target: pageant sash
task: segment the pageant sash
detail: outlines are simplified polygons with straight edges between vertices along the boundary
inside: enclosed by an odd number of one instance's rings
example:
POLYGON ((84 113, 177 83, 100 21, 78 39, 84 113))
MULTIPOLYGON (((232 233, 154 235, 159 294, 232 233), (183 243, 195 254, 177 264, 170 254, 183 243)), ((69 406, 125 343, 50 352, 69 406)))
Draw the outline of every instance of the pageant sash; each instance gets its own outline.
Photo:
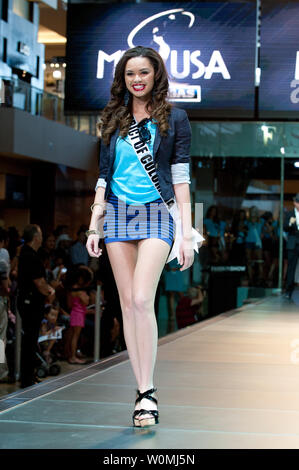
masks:
MULTIPOLYGON (((155 167, 153 157, 146 143, 145 143, 140 140, 138 126, 135 118, 133 118, 128 134, 131 144, 144 170, 152 183, 159 193, 161 198, 170 214, 173 218, 175 223, 175 236, 173 245, 166 262, 167 263, 177 258, 179 265, 180 263, 180 247, 183 235, 182 232, 182 226, 180 212, 175 197, 165 201, 162 195, 161 189, 155 167)), ((198 254, 198 250, 204 239, 196 229, 192 227, 192 247, 198 254)))

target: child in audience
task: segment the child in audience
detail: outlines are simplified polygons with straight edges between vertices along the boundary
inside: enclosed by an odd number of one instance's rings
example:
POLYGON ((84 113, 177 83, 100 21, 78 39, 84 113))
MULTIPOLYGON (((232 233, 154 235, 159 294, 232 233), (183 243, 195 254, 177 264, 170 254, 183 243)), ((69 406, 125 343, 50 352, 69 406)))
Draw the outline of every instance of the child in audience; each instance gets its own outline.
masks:
POLYGON ((69 295, 69 302, 71 310, 70 315, 70 325, 71 329, 70 340, 70 356, 68 360, 69 364, 85 364, 86 360, 80 359, 77 355, 78 341, 82 329, 85 325, 85 318, 87 310, 87 306, 89 305, 89 296, 87 293, 87 289, 92 279, 92 272, 86 267, 80 266, 77 272, 74 273, 74 278, 75 282, 72 285, 69 295))
POLYGON ((44 318, 41 323, 39 338, 40 347, 42 352, 42 354, 48 363, 52 363, 51 355, 51 351, 54 345, 59 337, 55 338, 57 336, 57 332, 62 329, 57 325, 57 321, 59 310, 53 304, 47 304, 45 308, 44 318), (48 337, 47 339, 43 339, 42 337, 48 337))

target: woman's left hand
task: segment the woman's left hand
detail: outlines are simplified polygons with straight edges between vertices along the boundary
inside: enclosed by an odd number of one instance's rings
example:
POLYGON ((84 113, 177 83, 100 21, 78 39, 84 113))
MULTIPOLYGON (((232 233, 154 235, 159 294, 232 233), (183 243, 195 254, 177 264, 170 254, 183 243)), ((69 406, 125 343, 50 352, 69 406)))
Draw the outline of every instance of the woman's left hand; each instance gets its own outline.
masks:
POLYGON ((187 239, 183 238, 180 247, 179 258, 180 256, 180 263, 182 266, 179 271, 182 271, 189 268, 193 264, 194 258, 194 254, 193 243, 192 239, 187 239))

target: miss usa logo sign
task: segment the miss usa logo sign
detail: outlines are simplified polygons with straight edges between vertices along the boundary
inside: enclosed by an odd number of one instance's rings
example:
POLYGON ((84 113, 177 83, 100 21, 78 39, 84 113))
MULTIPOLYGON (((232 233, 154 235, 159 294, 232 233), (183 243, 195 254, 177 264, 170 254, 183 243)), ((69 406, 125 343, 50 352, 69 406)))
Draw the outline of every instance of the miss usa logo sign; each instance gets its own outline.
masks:
MULTIPOLYGON (((196 26, 196 19, 194 14, 181 8, 177 8, 160 12, 149 17, 140 22, 129 34, 127 38, 128 48, 132 48, 140 44, 149 46, 156 49, 164 60, 171 78, 170 83, 169 99, 173 101, 196 102, 201 102, 202 98, 201 85, 191 83, 199 79, 210 80, 215 74, 219 76, 224 80, 230 80, 231 76, 220 50, 213 50, 205 64, 201 59, 202 50, 194 50, 184 49, 180 51, 176 49, 172 49, 167 39, 167 28, 173 30, 173 25, 177 25, 178 31, 176 39, 176 43, 180 44, 180 37, 182 34, 182 19, 186 28, 186 35, 192 31, 192 27, 196 26), (138 42, 134 39, 138 34, 138 42), (191 72, 191 65, 194 70, 191 72), (184 80, 179 82, 175 80, 184 80)), ((114 68, 126 50, 118 50, 110 54, 99 49, 97 63, 97 79, 105 79, 105 67, 107 63, 114 63, 114 68)))

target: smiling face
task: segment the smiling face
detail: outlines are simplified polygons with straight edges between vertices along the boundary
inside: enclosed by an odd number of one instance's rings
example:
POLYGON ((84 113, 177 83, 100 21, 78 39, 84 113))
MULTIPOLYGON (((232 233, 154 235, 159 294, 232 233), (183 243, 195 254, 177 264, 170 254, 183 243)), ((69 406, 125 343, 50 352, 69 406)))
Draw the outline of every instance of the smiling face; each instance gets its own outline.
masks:
POLYGON ((148 101, 149 97, 154 85, 154 79, 155 75, 154 68, 150 61, 147 57, 135 57, 128 60, 125 67, 125 80, 126 86, 128 90, 134 97, 143 101, 148 101))

